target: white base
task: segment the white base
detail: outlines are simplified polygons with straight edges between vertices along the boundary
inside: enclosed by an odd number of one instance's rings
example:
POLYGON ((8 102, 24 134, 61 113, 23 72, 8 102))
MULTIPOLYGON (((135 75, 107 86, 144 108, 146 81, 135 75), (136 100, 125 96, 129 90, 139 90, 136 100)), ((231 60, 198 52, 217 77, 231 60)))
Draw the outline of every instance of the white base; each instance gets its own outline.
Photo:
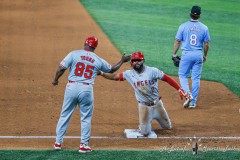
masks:
POLYGON ((138 129, 125 129, 124 134, 125 134, 127 138, 157 138, 157 136, 155 132, 154 131, 150 131, 152 132, 147 136, 142 135, 139 131, 138 129))

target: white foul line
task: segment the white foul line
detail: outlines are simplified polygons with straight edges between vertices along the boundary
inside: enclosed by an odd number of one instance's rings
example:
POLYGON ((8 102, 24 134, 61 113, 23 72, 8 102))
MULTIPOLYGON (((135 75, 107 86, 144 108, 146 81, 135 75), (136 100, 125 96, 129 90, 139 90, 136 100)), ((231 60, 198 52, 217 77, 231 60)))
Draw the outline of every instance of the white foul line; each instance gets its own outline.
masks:
MULTIPOLYGON (((224 136, 220 137, 212 136, 206 137, 186 136, 176 136, 162 137, 160 136, 156 138, 159 139, 190 139, 194 138, 201 139, 217 139, 215 140, 224 139, 233 140, 240 139, 240 137, 238 136, 224 136)), ((0 136, 0 139, 54 139, 57 137, 55 136, 0 136)), ((103 136, 91 136, 92 139, 121 139, 126 137, 119 137, 103 136)), ((79 139, 82 137, 80 136, 64 136, 64 138, 73 139, 79 139)))

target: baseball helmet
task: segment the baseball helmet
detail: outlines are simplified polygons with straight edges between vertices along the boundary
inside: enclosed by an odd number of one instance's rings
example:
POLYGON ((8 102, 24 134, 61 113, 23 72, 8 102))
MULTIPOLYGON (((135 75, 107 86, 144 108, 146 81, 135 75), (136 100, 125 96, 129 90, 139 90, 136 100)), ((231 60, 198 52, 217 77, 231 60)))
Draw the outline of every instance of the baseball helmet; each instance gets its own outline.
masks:
POLYGON ((144 58, 144 56, 142 52, 138 51, 133 53, 132 52, 131 59, 131 60, 138 59, 139 59, 143 60, 144 58))
POLYGON ((98 44, 98 40, 95 36, 91 36, 86 39, 84 44, 89 46, 93 48, 96 48, 98 44))
POLYGON ((132 60, 136 60, 134 59, 140 60, 138 59, 143 60, 144 60, 144 56, 142 52, 138 51, 137 51, 133 53, 132 52, 131 59, 130 63, 133 68, 133 65, 132 60))

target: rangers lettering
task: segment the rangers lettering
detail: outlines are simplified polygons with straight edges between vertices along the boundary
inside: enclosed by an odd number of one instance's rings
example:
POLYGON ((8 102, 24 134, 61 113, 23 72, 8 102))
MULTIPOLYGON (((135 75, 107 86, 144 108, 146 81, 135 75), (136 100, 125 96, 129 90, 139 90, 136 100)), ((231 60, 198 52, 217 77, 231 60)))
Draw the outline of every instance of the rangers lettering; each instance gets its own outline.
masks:
POLYGON ((193 27, 188 30, 190 31, 195 31, 200 32, 200 29, 196 27, 193 27))

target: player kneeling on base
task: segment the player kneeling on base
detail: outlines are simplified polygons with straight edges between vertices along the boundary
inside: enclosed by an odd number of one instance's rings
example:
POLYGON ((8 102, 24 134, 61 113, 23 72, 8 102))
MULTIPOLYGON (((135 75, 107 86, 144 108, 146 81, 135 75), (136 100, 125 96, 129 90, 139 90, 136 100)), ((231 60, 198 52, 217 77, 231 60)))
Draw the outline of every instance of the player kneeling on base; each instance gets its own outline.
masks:
POLYGON ((165 129, 171 129, 172 127, 171 122, 162 102, 161 97, 159 97, 158 84, 158 79, 166 82, 179 91, 181 99, 184 97, 187 99, 189 98, 189 94, 185 94, 185 91, 181 89, 179 84, 176 81, 166 74, 165 74, 160 70, 154 67, 150 67, 145 65, 143 65, 144 61, 144 56, 142 52, 134 52, 131 56, 131 65, 133 68, 132 70, 128 70, 121 73, 107 73, 101 72, 100 74, 107 79, 123 81, 126 80, 131 84, 134 89, 136 98, 138 102, 139 112, 139 128, 142 135, 147 136, 151 133, 152 127, 151 123, 153 119, 157 120, 161 127, 165 129))

